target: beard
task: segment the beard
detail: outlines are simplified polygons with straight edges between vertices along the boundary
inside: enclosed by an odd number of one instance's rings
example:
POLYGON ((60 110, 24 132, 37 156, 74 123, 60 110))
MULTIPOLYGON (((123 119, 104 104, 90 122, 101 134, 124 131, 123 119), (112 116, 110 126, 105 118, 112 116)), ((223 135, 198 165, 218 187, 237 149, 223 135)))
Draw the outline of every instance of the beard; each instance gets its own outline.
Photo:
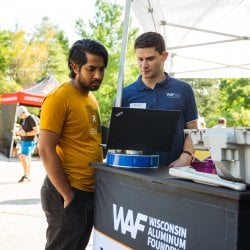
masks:
POLYGON ((79 86, 82 90, 89 91, 95 91, 99 89, 102 81, 98 80, 92 80, 91 82, 87 83, 83 79, 79 79, 78 82, 79 82, 79 86))

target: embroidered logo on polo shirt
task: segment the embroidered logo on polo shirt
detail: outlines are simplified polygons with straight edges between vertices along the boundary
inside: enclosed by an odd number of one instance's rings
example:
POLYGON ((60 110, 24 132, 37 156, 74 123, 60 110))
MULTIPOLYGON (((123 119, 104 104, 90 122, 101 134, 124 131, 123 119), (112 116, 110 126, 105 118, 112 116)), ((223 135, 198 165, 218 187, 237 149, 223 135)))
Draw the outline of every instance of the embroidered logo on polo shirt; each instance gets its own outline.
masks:
POLYGON ((166 96, 169 98, 180 98, 181 94, 177 93, 170 92, 166 92, 166 96))

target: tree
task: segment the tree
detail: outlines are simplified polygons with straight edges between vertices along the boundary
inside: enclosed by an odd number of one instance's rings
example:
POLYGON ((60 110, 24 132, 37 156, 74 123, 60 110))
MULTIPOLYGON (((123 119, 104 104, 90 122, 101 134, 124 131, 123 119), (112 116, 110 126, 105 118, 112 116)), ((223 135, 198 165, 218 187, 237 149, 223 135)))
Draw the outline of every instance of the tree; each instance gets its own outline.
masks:
POLYGON ((1 43, 0 50, 0 77, 3 78, 5 77, 2 77, 6 74, 7 70, 8 67, 11 61, 11 54, 9 48, 11 44, 11 38, 13 34, 11 32, 7 31, 0 31, 0 45, 1 43))
POLYGON ((217 120, 220 115, 220 111, 219 109, 220 105, 219 94, 220 79, 199 79, 193 78, 195 79, 183 79, 187 82, 190 83, 194 91, 196 99, 197 106, 199 114, 200 117, 204 117, 207 127, 212 127, 217 120))
POLYGON ((238 79, 184 79, 191 84, 194 90, 196 98, 199 115, 204 117, 207 123, 207 127, 211 127, 217 123, 218 118, 224 116, 227 120, 227 126, 231 127, 244 126, 249 126, 250 122, 250 87, 248 78, 242 78, 238 79))
POLYGON ((32 35, 22 30, 16 30, 15 32, 5 31, 0 31, 0 79, 1 93, 13 92, 41 79, 48 74, 52 74, 60 81, 65 81, 68 77, 67 59, 68 53, 68 40, 65 36, 63 31, 59 30, 56 26, 51 23, 47 17, 43 17, 41 23, 41 24, 36 27, 36 30, 32 35))
POLYGON ((44 55, 40 55, 40 78, 49 74, 52 74, 56 76, 57 80, 61 81, 65 81, 68 77, 67 59, 68 53, 69 41, 65 36, 63 31, 59 30, 57 26, 53 25, 49 20, 48 17, 43 17, 40 25, 36 27, 36 31, 33 35, 32 40, 31 38, 31 43, 41 50, 45 52, 44 55))
POLYGON ((40 66, 41 62, 46 56, 46 50, 33 44, 28 41, 27 34, 25 31, 20 30, 20 31, 15 32, 13 38, 11 47, 12 57, 11 63, 9 69, 9 77, 14 81, 20 85, 20 87, 24 87, 25 85, 35 81, 37 77, 40 73, 40 66))
POLYGON ((0 94, 2 93, 14 91, 18 88, 18 84, 14 83, 16 82, 11 79, 10 71, 10 67, 12 60, 12 53, 11 46, 14 34, 13 32, 2 30, 4 31, 0 31, 0 94))
POLYGON ((220 86, 220 95, 219 95, 221 102, 220 108, 222 115, 226 117, 228 126, 250 126, 250 85, 249 83, 250 79, 246 78, 241 78, 239 79, 222 79, 220 86))
MULTIPOLYGON (((115 3, 103 0, 97 0, 95 4, 96 8, 96 14, 93 20, 89 20, 87 25, 83 20, 79 19, 76 23, 77 32, 79 36, 95 39, 103 43, 108 50, 109 54, 109 58, 108 69, 107 67, 105 78, 99 91, 95 92, 97 99, 101 102, 100 106, 103 124, 108 124, 111 110, 116 93, 118 77, 118 71, 121 48, 123 25, 122 13, 123 7, 115 3)), ((138 31, 136 28, 132 28, 130 23, 128 44, 124 76, 124 82, 127 83, 133 81, 138 73, 137 68, 135 65, 133 53, 133 43, 137 35, 138 31)))

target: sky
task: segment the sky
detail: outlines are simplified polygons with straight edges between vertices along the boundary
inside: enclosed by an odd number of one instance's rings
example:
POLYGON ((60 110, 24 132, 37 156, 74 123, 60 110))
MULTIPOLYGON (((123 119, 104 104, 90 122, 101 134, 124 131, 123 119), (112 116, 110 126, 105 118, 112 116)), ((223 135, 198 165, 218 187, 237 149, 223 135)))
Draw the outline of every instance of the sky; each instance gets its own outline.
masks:
MULTIPOLYGON (((63 0, 5 0, 1 1, 0 12, 0 29, 15 30, 16 24, 23 29, 28 32, 33 32, 35 26, 41 23, 42 17, 48 16, 50 21, 61 29, 64 30, 71 43, 72 43, 79 38, 75 33, 75 21, 80 18, 86 21, 94 16, 95 10, 95 0, 73 0, 69 1, 63 0)), ((119 0, 118 2, 124 2, 119 0)))

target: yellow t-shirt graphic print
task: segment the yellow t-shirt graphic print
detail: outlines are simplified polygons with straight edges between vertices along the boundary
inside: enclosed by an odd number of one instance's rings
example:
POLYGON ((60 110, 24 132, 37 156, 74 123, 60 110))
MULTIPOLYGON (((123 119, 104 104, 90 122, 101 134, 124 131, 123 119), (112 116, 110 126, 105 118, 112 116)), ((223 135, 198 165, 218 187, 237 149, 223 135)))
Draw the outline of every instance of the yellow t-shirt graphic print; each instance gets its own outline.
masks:
POLYGON ((90 130, 90 134, 91 134, 95 135, 93 134, 101 133, 101 128, 100 123, 101 125, 100 116, 97 110, 92 108, 91 106, 87 106, 84 108, 86 108, 89 118, 89 123, 92 124, 92 128, 90 130))

